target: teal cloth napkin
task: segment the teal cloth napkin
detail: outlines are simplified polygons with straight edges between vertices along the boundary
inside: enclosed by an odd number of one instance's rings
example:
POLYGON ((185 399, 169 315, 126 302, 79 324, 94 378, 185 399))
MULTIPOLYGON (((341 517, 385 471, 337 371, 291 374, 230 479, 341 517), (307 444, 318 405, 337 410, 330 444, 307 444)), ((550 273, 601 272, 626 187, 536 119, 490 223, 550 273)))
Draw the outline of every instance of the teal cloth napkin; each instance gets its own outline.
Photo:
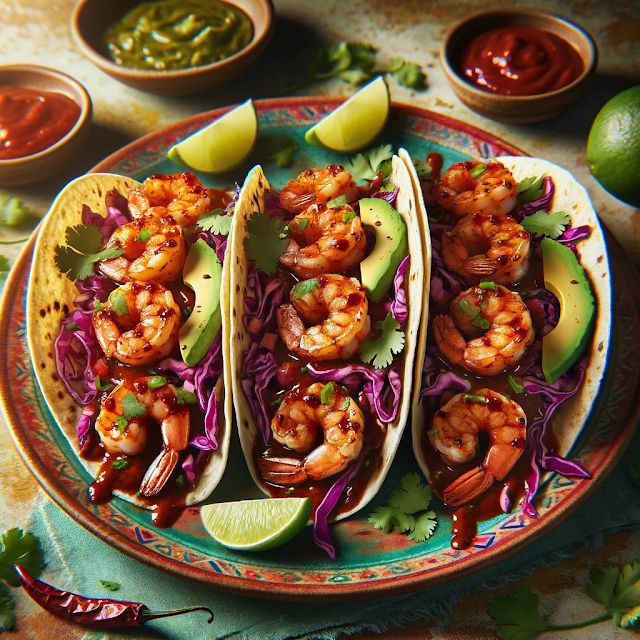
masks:
MULTIPOLYGON (((146 624, 151 637, 192 640, 202 638, 258 638, 266 640, 301 639, 335 639, 339 634, 367 630, 379 633, 410 620, 444 621, 455 603, 473 590, 497 588, 531 573, 538 567, 555 563, 601 543, 603 534, 640 525, 640 487, 634 484, 629 468, 640 459, 640 433, 637 433, 620 462, 600 487, 568 520, 516 555, 492 567, 435 589, 398 597, 341 604, 282 603, 224 594, 153 569, 127 557, 89 534, 49 501, 43 502, 34 515, 31 530, 42 539, 48 566, 44 577, 57 586, 86 594, 93 594, 143 602, 152 609, 171 609, 195 605, 209 606, 217 615, 212 625, 205 624, 205 614, 195 614, 146 624), (121 589, 111 595, 100 586, 100 579, 121 583, 121 589)), ((140 636, 88 631, 85 639, 128 637, 140 636)))

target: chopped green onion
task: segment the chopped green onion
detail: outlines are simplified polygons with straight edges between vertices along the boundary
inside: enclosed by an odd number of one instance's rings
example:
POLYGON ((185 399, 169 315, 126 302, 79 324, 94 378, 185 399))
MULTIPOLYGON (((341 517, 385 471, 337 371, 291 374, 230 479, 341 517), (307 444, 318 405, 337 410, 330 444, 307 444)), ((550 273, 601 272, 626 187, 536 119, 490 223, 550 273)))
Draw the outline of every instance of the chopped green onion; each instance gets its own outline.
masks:
POLYGON ((470 402, 474 402, 480 404, 488 404, 490 400, 484 396, 466 393, 464 395, 464 400, 470 402))
POLYGON ((338 410, 345 411, 348 409, 350 404, 350 400, 348 396, 345 396, 342 400, 340 405, 338 410))
POLYGON ((98 300, 95 300, 93 304, 93 307, 94 311, 100 311, 104 308, 104 304, 98 300))
POLYGON ((301 367, 300 372, 302 374, 306 374, 308 370, 308 368, 306 365, 301 367))
POLYGON ((302 218, 297 222, 298 230, 303 231, 306 227, 310 221, 306 218, 302 218))
POLYGON ((178 404, 182 405, 183 404, 194 404, 197 402, 197 398, 196 394, 185 390, 184 388, 176 388, 176 397, 178 404))
POLYGON ((516 394, 522 394, 524 390, 524 388, 522 384, 516 378, 509 374, 507 378, 508 381, 511 387, 516 394))
POLYGON ((165 377, 159 375, 155 375, 149 379, 147 384, 150 389, 157 389, 162 387, 166 385, 167 381, 165 377))
POLYGON ((136 238, 137 243, 138 242, 146 242, 151 236, 152 235, 150 230, 146 228, 143 227, 136 238))
POLYGON ((345 195, 343 194, 339 196, 327 202, 327 207, 330 208, 335 208, 348 203, 345 195))
POLYGON ((329 405, 333 403, 334 397, 335 387, 335 383, 332 381, 325 384, 320 394, 320 400, 323 405, 329 405))
POLYGON ((65 326, 66 331, 72 332, 77 330, 81 328, 80 327, 77 323, 71 323, 65 326))
POLYGON ((479 314, 472 319, 472 324, 477 327, 481 329, 485 330, 489 329, 490 325, 490 323, 484 318, 480 315, 479 314))
POLYGON ((479 283, 479 287, 483 289, 497 290, 497 286, 495 282, 491 281, 484 281, 479 283))
POLYGON ((471 306, 467 299, 463 298, 458 303, 459 310, 468 316, 475 317, 476 313, 471 307, 471 306))
POLYGON ((129 464, 129 460, 122 458, 117 458, 117 459, 113 461, 111 466, 115 469, 120 470, 126 468, 129 464))
POLYGON ((342 220, 345 224, 346 223, 350 221, 354 218, 355 218, 357 214, 356 215, 355 211, 351 211, 344 214, 343 213, 342 220))
POLYGON ((470 175, 472 178, 476 178, 480 176, 481 174, 485 172, 486 168, 487 167, 483 164, 478 164, 475 168, 470 171, 470 175))

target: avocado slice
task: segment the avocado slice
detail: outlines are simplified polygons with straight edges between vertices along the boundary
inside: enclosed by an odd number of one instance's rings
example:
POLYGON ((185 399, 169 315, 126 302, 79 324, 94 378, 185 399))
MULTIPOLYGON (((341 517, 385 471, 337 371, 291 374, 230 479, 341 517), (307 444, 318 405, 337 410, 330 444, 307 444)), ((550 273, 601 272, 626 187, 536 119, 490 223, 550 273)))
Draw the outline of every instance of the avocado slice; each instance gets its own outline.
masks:
POLYGON ((380 198, 364 198, 359 201, 360 215, 363 224, 375 232, 375 245, 372 251, 360 264, 362 283, 366 290, 369 298, 374 302, 379 302, 390 288, 398 266, 408 252, 407 229, 404 221, 398 212, 386 201, 380 198))
POLYGON ((195 301, 192 313, 181 327, 179 333, 180 352, 183 360, 186 364, 191 366, 196 364, 205 356, 219 332, 221 328, 221 298, 222 266, 214 250, 203 239, 198 239, 190 248, 183 270, 183 282, 195 292, 195 301))
POLYGON ((588 279, 572 250, 566 246, 549 238, 544 238, 541 242, 545 285, 560 301, 560 316, 558 324, 550 333, 543 337, 542 367, 545 378, 549 383, 554 382, 570 369, 584 351, 590 338, 595 314, 595 301, 588 279))

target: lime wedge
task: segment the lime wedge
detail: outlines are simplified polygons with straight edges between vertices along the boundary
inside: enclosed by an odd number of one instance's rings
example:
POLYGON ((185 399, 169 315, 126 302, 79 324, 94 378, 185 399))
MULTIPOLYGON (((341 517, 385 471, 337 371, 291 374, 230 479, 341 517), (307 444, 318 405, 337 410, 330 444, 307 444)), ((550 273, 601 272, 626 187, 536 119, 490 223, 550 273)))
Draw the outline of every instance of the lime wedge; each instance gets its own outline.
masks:
POLYGON ((250 153, 256 140, 258 128, 258 121, 254 106, 251 100, 247 100, 202 129, 174 145, 168 152, 168 158, 177 163, 183 164, 196 171, 215 174, 224 173, 237 167, 250 153))
POLYGON ((311 144, 324 147, 334 151, 349 153, 360 149, 370 144, 382 130, 388 117, 390 104, 389 93, 384 79, 379 76, 356 93, 334 111, 312 127, 305 134, 305 140, 311 144))
POLYGON ((274 498, 210 504, 201 507, 200 512, 203 523, 208 532, 219 544, 232 549, 246 551, 261 551, 276 548, 286 543, 301 531, 307 523, 310 514, 311 502, 309 498, 274 498))

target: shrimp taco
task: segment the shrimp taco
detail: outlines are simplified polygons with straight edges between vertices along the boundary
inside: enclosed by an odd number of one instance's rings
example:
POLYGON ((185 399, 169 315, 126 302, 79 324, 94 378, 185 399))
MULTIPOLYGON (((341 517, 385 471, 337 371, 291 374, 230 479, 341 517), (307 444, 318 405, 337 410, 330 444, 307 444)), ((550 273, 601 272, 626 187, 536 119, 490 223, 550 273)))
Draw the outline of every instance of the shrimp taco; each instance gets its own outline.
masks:
POLYGON ((424 309, 423 326, 430 325, 421 375, 413 407, 412 434, 414 452, 421 469, 446 506, 456 510, 452 546, 463 549, 473 543, 477 522, 518 507, 531 518, 537 515, 533 500, 544 476, 551 472, 587 479, 590 472, 569 458, 592 407, 605 371, 611 327, 611 289, 607 251, 601 227, 585 189, 567 171, 547 161, 526 157, 504 157, 493 160, 456 163, 440 175, 438 164, 425 181, 413 181, 422 217, 423 243, 431 243, 431 280, 429 306, 424 309))
POLYGON ((113 493, 155 511, 154 522, 160 526, 171 524, 183 507, 205 499, 218 483, 226 466, 232 416, 231 384, 225 382, 229 348, 227 315, 229 269, 224 257, 227 235, 232 225, 233 193, 204 188, 192 174, 154 175, 141 184, 129 178, 110 174, 88 174, 70 183, 55 200, 43 224, 37 240, 29 284, 27 311, 29 345, 39 383, 52 415, 93 479, 88 498, 96 504, 108 500, 113 493))
POLYGON ((310 496, 313 506, 314 540, 331 555, 335 554, 328 526, 329 515, 341 520, 366 505, 377 493, 394 457, 408 414, 423 291, 424 264, 415 200, 407 168, 396 155, 389 161, 386 178, 381 172, 364 186, 357 186, 351 175, 340 166, 306 170, 276 194, 259 166, 250 171, 239 196, 230 248, 231 272, 232 378, 239 435, 246 460, 256 484, 270 496, 310 496))

